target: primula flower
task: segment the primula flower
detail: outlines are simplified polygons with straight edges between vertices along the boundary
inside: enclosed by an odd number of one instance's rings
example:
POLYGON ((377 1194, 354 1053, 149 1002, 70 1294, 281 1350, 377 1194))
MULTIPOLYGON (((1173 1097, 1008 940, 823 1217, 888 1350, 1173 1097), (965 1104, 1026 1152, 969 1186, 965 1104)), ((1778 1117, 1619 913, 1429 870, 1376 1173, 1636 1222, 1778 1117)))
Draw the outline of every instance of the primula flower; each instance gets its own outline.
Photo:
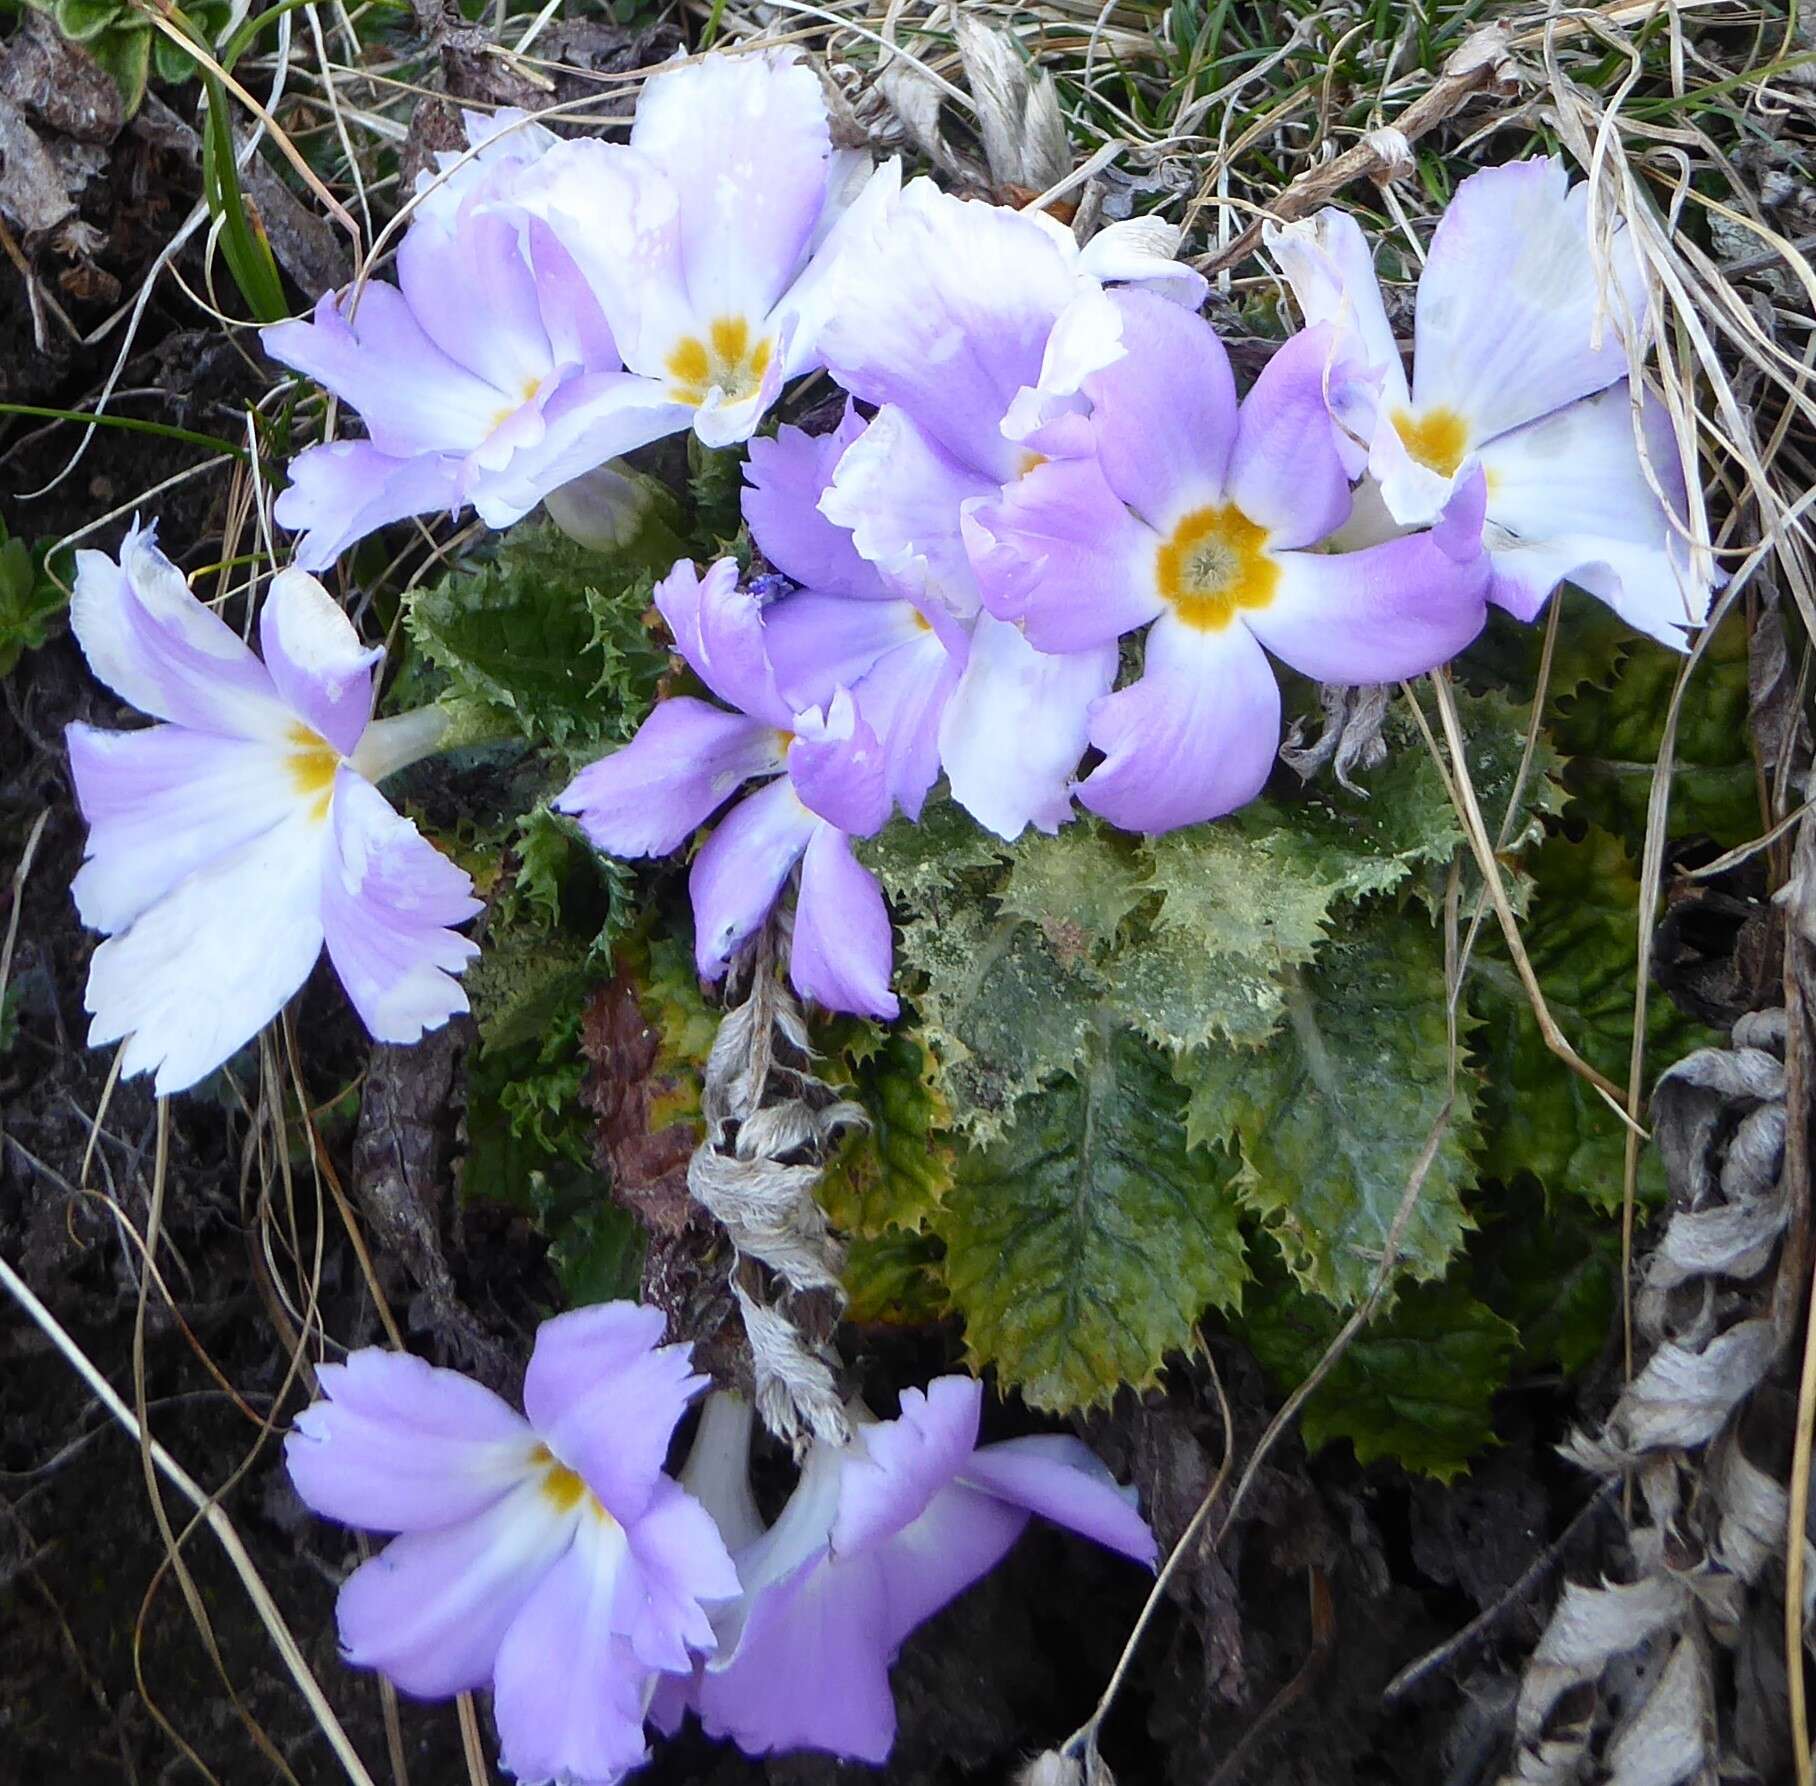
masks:
POLYGON ((844 452, 865 430, 851 405, 837 430, 815 437, 791 426, 750 444, 742 508, 753 539, 769 561, 801 588, 764 610, 766 649, 785 697, 800 705, 823 702, 837 686, 847 686, 882 748, 888 794, 911 820, 918 820, 928 792, 939 776, 941 721, 969 654, 969 634, 935 602, 904 593, 856 551, 849 533, 830 522, 816 506, 844 452))
POLYGON ((336 1606, 345 1659, 380 1671, 405 1693, 435 1699, 492 1685, 505 1769, 525 1781, 610 1782, 645 1759, 644 1717, 661 1676, 688 1672, 715 1641, 705 1606, 737 1595, 738 1577, 710 1516, 662 1467, 674 1426, 707 1379, 689 1372, 690 1346, 661 1346, 662 1312, 621 1301, 556 1316, 540 1326, 524 1383, 525 1418, 481 1384, 408 1355, 369 1348, 317 1371, 323 1399, 301 1414, 285 1446, 290 1478, 314 1511, 351 1526, 401 1535, 347 1578, 336 1606))
POLYGON ((435 747, 445 723, 432 709, 369 724, 373 669, 384 653, 362 648, 348 619, 315 579, 291 569, 273 579, 259 618, 263 663, 189 588, 155 544, 154 528, 133 525, 115 562, 98 551, 79 552, 71 624, 95 674, 128 702, 166 724, 124 733, 73 723, 67 734, 77 799, 90 828, 86 859, 71 888, 84 922, 109 936, 94 952, 86 994, 91 1046, 126 1039, 123 1072, 155 1071, 159 1096, 182 1090, 221 1064, 276 1014, 308 975, 324 945, 354 1006, 376 1039, 410 1043, 468 1006, 455 974, 478 950, 450 928, 480 911, 467 874, 441 856, 372 784, 435 747))
MULTIPOLYGON (((1604 275, 1591 248, 1586 182, 1571 188, 1561 159, 1535 159, 1484 170, 1461 183, 1437 228, 1418 284, 1413 372, 1409 384, 1383 307, 1369 247, 1353 217, 1333 209, 1269 233, 1268 240, 1310 323, 1344 326, 1380 380, 1379 399, 1358 430, 1387 515, 1402 526, 1428 523, 1478 466, 1486 475, 1486 539, 1495 572, 1489 598, 1525 620, 1533 619, 1557 584, 1568 578, 1610 604, 1629 624, 1676 648, 1707 613, 1710 581, 1692 570, 1689 542, 1649 483, 1636 445, 1625 341, 1643 337, 1646 281, 1623 225, 1614 230, 1604 275)), ((1678 518, 1687 514, 1680 456, 1662 405, 1646 395, 1640 413, 1651 473, 1678 518)))
POLYGON ((874 172, 863 153, 832 150, 823 91, 813 70, 786 49, 756 54, 714 54, 654 75, 642 89, 627 147, 586 138, 558 144, 514 188, 514 197, 554 230, 591 283, 627 366, 664 423, 645 439, 691 426, 704 444, 717 447, 748 439, 787 379, 819 365, 818 337, 830 303, 829 277, 842 247, 895 189, 900 175, 893 161, 874 172))
POLYGON ((815 1443, 788 1504, 772 1527, 760 1532, 744 1480, 747 1419, 715 1417, 711 1402, 684 1475, 734 1544, 743 1597, 716 1616, 720 1651, 698 1674, 690 1693, 671 1681, 653 1715, 671 1730, 690 1701, 710 1734, 730 1738, 751 1755, 807 1747, 878 1765, 887 1758, 897 1727, 888 1671, 908 1634, 1000 1563, 1035 1513, 1151 1567, 1157 1545, 1129 1490, 1121 1490, 1089 1449, 1072 1436, 1032 1436, 977 1446, 983 1386, 955 1375, 902 1393, 899 1419, 860 1425, 847 1447, 815 1443))
POLYGON ((322 295, 311 322, 290 321, 264 329, 261 338, 270 356, 316 380, 359 413, 369 437, 310 447, 296 459, 273 512, 281 525, 304 531, 295 558, 304 569, 321 569, 365 534, 402 517, 474 506, 488 526, 501 527, 521 517, 553 490, 611 457, 680 425, 642 380, 625 375, 601 306, 552 231, 510 203, 510 192, 553 148, 554 136, 506 117, 491 125, 468 119, 482 152, 438 185, 427 172, 418 179, 423 198, 397 253, 397 285, 374 280, 355 293, 322 295))
POLYGON ((857 553, 902 589, 947 612, 969 636, 963 669, 939 717, 938 748, 955 797, 991 830, 1011 839, 1029 825, 1052 832, 1071 815, 1070 781, 1087 740, 1086 709, 1113 684, 1117 653, 1108 639, 1063 656, 1038 652, 1018 629, 983 609, 964 542, 964 517, 975 504, 995 499, 1041 458, 1011 431, 1077 405, 1076 383, 1048 363, 1049 336, 1074 298, 1096 289, 1095 265, 1114 277, 1149 277, 1175 291, 1202 292, 1187 269, 1141 249, 1142 237, 1115 237, 1094 263, 1046 220, 946 195, 924 179, 905 187, 840 273, 838 307, 822 338, 829 368, 847 390, 882 407, 841 457, 819 507, 850 534, 857 553))
POLYGON ((833 1009, 894 1019, 899 1007, 889 988, 892 959, 890 923, 880 888, 851 852, 850 837, 873 834, 889 813, 889 796, 879 741, 845 688, 835 688, 821 707, 795 708, 780 693, 766 646, 764 616, 755 597, 739 587, 736 561, 725 558, 700 578, 684 559, 656 589, 655 600, 689 666, 733 712, 687 696, 661 700, 628 745, 582 770, 554 804, 576 818, 599 849, 624 857, 662 856, 679 849, 732 792, 754 778, 768 783, 732 809, 694 859, 690 874, 699 973, 710 981, 722 977, 735 953, 757 933, 797 863, 801 872, 791 950, 791 979, 798 992, 833 1009))
POLYGON ((1315 551, 1350 515, 1351 490, 1325 395, 1353 385, 1357 375, 1328 326, 1298 335, 1277 351, 1239 407, 1227 354, 1208 323, 1147 293, 1120 290, 1092 302, 1118 317, 1123 354, 1079 381, 1091 413, 1061 424, 1090 439, 1091 456, 1050 459, 968 515, 985 602, 1044 651, 1109 649, 1120 635, 1148 625, 1142 677, 1091 706, 1088 732, 1105 759, 1078 786, 1083 804, 1123 828, 1153 833, 1220 816, 1256 795, 1271 769, 1280 735, 1280 689, 1263 647, 1320 681, 1388 682, 1445 662, 1481 629, 1488 568, 1480 547, 1481 478, 1464 481, 1433 529, 1349 553, 1315 551))

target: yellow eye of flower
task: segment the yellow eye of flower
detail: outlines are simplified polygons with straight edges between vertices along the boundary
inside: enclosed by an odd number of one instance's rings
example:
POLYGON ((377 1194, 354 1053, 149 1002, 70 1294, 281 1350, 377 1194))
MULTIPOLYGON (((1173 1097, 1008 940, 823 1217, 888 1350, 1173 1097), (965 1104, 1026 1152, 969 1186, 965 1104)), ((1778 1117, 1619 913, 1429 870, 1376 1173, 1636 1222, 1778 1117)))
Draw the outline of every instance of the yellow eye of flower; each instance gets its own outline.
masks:
POLYGON ((1395 410, 1392 420, 1408 453, 1417 462, 1442 476, 1453 476, 1468 449, 1468 428, 1463 418, 1449 408, 1435 408, 1418 417, 1405 410, 1395 410))
POLYGON ((333 782, 341 762, 340 756, 328 742, 312 729, 299 723, 291 727, 289 736, 291 748, 286 764, 294 789, 299 795, 312 801, 311 816, 318 821, 326 818, 331 803, 333 782))
POLYGON ((670 351, 664 363, 671 381, 670 394, 677 401, 697 408, 716 384, 729 402, 738 402, 759 390, 773 354, 773 340, 766 338, 752 342, 750 325, 744 318, 721 318, 710 324, 705 341, 695 336, 684 336, 670 351))
POLYGON ((1278 566, 1264 551, 1266 532, 1231 503, 1197 510, 1187 515, 1156 553, 1156 574, 1160 591, 1183 623, 1202 631, 1218 631, 1229 625, 1241 609, 1263 609, 1273 600, 1279 576, 1278 566))

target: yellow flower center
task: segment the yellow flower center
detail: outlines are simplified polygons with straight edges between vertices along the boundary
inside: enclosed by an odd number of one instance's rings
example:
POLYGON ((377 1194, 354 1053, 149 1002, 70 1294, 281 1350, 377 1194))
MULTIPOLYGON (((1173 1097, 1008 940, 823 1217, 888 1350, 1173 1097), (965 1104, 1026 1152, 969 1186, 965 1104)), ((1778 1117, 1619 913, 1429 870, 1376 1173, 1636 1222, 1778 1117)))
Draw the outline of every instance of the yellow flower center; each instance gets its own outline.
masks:
POLYGON ((722 318, 712 323, 704 340, 694 336, 683 337, 670 352, 665 363, 671 380, 670 395, 677 401, 696 408, 704 403, 711 388, 717 386, 729 403, 744 400, 759 389, 770 363, 774 342, 767 338, 752 342, 750 326, 743 318, 722 318))
POLYGON ((501 405, 490 418, 488 432, 494 432, 526 405, 534 401, 540 391, 543 382, 542 378, 530 377, 525 379, 518 402, 501 405))
POLYGON ((330 744, 310 727, 297 723, 289 729, 291 749, 285 762, 294 788, 302 798, 312 801, 311 817, 318 822, 326 818, 331 803, 333 782, 342 759, 330 744))
POLYGON ((1048 462, 1048 456, 1030 449, 1024 449, 1019 453, 1016 469, 1017 479, 1024 477, 1039 466, 1048 462))
POLYGON ((1395 410, 1392 420, 1408 453, 1417 462, 1442 476, 1452 477, 1460 465, 1468 447, 1468 430, 1464 419, 1453 410, 1439 407, 1415 418, 1408 410, 1395 410))
POLYGON ((1274 598, 1279 577, 1279 567, 1265 551, 1266 532, 1231 503, 1197 510, 1187 515, 1156 553, 1156 575, 1160 591, 1183 623, 1202 631, 1218 631, 1228 626, 1240 610, 1266 608, 1274 598))
POLYGON ((542 1470, 540 1493, 557 1514, 566 1514, 581 1506, 596 1519, 609 1522, 611 1517, 590 1490, 581 1476, 556 1460, 546 1445, 538 1444, 532 1453, 531 1463, 542 1470))

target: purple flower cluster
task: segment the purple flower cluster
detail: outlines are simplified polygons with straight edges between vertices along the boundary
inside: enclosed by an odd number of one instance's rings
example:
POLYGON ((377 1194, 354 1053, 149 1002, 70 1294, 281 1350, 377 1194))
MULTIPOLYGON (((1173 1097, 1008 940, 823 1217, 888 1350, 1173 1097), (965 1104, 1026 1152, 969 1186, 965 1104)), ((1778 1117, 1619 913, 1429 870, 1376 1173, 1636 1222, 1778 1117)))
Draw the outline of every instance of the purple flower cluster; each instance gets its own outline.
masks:
MULTIPOLYGON (((471 147, 420 179, 395 270, 264 333, 267 349, 356 409, 366 434, 303 451, 275 508, 312 569, 388 520, 468 506, 501 527, 545 500, 567 526, 608 539, 640 496, 615 456, 684 428, 712 447, 749 441, 743 514, 769 570, 745 588, 734 563, 676 565, 656 594, 681 656, 718 704, 686 693, 663 700, 630 745, 585 769, 557 799, 602 850, 630 858, 674 853, 741 792, 691 863, 699 972, 716 980, 795 882, 791 974, 800 993, 834 1009, 893 1018, 890 916, 853 846, 898 812, 915 821, 935 783, 1003 839, 1068 823, 1079 807, 1146 834, 1218 818, 1257 795, 1275 762, 1282 714, 1275 662, 1328 683, 1391 682, 1444 664, 1478 632, 1492 603, 1530 620, 1565 577, 1603 597, 1637 628, 1678 646, 1706 614, 1714 573, 1690 544, 1680 445, 1632 373, 1647 339, 1647 288, 1623 232, 1600 232, 1559 161, 1515 162, 1465 180, 1437 229, 1419 282, 1413 372, 1403 370, 1360 228, 1336 210, 1269 232, 1268 244, 1306 319, 1243 392, 1201 306, 1206 286, 1152 219, 1109 226, 1083 246, 1050 218, 956 197, 834 146, 819 76, 788 50, 678 62, 647 81, 627 143, 561 139, 516 112, 468 121, 471 147), (822 369, 849 397, 833 431, 752 438, 788 378, 822 369)), ((76 628, 103 678, 172 727, 147 735, 72 737, 94 858, 77 893, 104 943, 89 987, 97 1041, 131 1036, 126 1070, 157 1066, 160 1091, 191 1084, 272 1016, 325 942, 373 1034, 403 1040, 463 1006, 450 974, 472 950, 446 928, 473 912, 469 889, 366 784, 398 761, 366 742, 371 669, 347 625, 300 568, 284 573, 266 608, 262 669, 135 534, 117 566, 88 556, 76 628), (156 652, 184 652, 180 701, 103 632, 108 602, 139 615, 156 652), (229 961, 198 910, 257 889, 261 919, 229 961), (284 640, 308 588, 308 645, 296 668, 284 640), (135 870, 151 832, 179 838, 148 875, 135 870), (315 675, 344 703, 329 716, 303 685, 315 675)))
POLYGON ((860 1422, 848 1446, 815 1445, 778 1520, 765 1530, 748 1485, 749 1407, 730 1394, 709 1397, 680 1483, 662 1467, 677 1423, 707 1380, 689 1372, 687 1346, 661 1345, 661 1313, 618 1302, 552 1318, 540 1329, 525 1380, 523 1415, 471 1380, 403 1354, 368 1349, 317 1372, 322 1398, 301 1416, 285 1447, 291 1479, 307 1505, 334 1520, 398 1537, 346 1580, 336 1608, 345 1658, 380 1671, 405 1693, 430 1698, 492 1687, 504 1767, 519 1779, 605 1786, 646 1759, 645 1723, 673 1732, 692 1707, 708 1731, 754 1754, 805 1747, 881 1763, 895 1735, 888 1669, 909 1633, 999 1563, 1035 1513, 1151 1566, 1156 1543, 1132 1500, 1079 1440, 1042 1435, 977 1446, 982 1386, 955 1376, 904 1394, 898 1420, 860 1422))

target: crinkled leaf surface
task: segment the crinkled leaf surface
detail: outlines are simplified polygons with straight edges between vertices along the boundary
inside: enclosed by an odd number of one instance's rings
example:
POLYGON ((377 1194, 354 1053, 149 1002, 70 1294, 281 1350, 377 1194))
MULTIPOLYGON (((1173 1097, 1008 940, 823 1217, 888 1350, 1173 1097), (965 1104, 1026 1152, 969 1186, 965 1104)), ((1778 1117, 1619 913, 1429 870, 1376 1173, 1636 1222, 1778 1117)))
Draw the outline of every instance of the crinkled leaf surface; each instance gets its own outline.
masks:
POLYGON ((518 527, 478 567, 460 570, 412 596, 406 622, 419 649, 447 675, 456 694, 501 711, 533 742, 551 745, 581 760, 630 737, 647 712, 670 660, 659 625, 649 618, 653 568, 629 553, 595 553, 546 524, 518 527))
POLYGON ((838 1056, 826 1070, 837 1078, 837 1065, 843 1064, 850 1094, 868 1112, 871 1126, 850 1136, 821 1181, 817 1197, 836 1226, 853 1236, 876 1236, 888 1229, 919 1231, 951 1183, 955 1147, 949 1110, 935 1078, 931 1053, 912 1031, 899 1027, 878 1031, 878 1043, 858 1060, 838 1056))
MULTIPOLYGON (((1553 731, 1559 748, 1572 759, 1567 779, 1575 811, 1622 838, 1636 856, 1643 845, 1648 801, 1673 689, 1686 659, 1652 640, 1630 638, 1609 675, 1559 703, 1553 731)), ((1705 833, 1725 848, 1746 842, 1763 831, 1748 715, 1747 633, 1743 615, 1733 615, 1716 630, 1685 694, 1674 749, 1669 828, 1673 837, 1705 833)))
POLYGON ((849 1243, 842 1283, 849 1299, 846 1318, 854 1323, 893 1326, 928 1326, 943 1319, 951 1312, 944 1281, 944 1247, 934 1235, 890 1227, 869 1236, 858 1236, 849 1243))
POLYGON ((1461 1196, 1472 1181, 1476 1085, 1466 1069, 1452 1076, 1439 936, 1413 914, 1378 903, 1354 915, 1311 970, 1294 970, 1284 990, 1288 1022, 1268 1047, 1254 1051, 1211 1046, 1182 1059, 1176 1071, 1190 1092, 1189 1131, 1193 1146, 1238 1146, 1243 1164, 1237 1183, 1242 1202, 1261 1217, 1300 1284, 1341 1307, 1360 1301, 1376 1275, 1389 1229, 1430 1135, 1440 1137, 1400 1243, 1399 1270, 1414 1279, 1438 1278, 1457 1250, 1468 1223, 1461 1196))
MULTIPOLYGON (((1626 1129, 1593 1087, 1551 1054, 1498 938, 1483 937, 1472 973, 1469 1002, 1485 1021, 1472 1042, 1487 1079, 1483 1105, 1490 1168, 1502 1178, 1530 1171, 1549 1192, 1580 1196, 1607 1210, 1622 1201, 1626 1129)), ((1559 834, 1526 857, 1537 891, 1519 932, 1554 1020, 1580 1055, 1618 1085, 1627 1083, 1633 1028, 1639 887, 1633 863, 1618 837, 1592 827, 1580 841, 1559 834)), ((1677 1057, 1715 1038, 1676 1010, 1662 990, 1654 988, 1647 1003, 1648 1079, 1677 1057)), ((1650 1195, 1663 1191, 1662 1172, 1651 1149, 1641 1154, 1642 1186, 1650 1195)))
POLYGON ((1189 1345, 1195 1323, 1208 1305, 1237 1305, 1247 1273, 1227 1160, 1186 1147, 1184 1091, 1170 1078, 1165 1059, 1134 1036, 1094 1027, 1080 1067, 1024 1101, 1011 1128, 988 1145, 962 1150, 952 1188, 930 1222, 947 1246, 946 1275, 954 1306, 965 1318, 970 1351, 1035 1406, 1066 1410, 1107 1400, 1119 1385, 1150 1382, 1167 1352, 1189 1345))
MULTIPOLYGON (((1492 1397, 1505 1382, 1519 1345, 1518 1330, 1472 1294, 1462 1270, 1438 1282, 1409 1285, 1358 1334, 1300 1411, 1300 1427, 1309 1450, 1342 1439, 1350 1440, 1361 1464, 1392 1457, 1409 1469, 1448 1480, 1465 1471, 1471 1459, 1493 1441, 1492 1397)), ((1237 1327, 1283 1395, 1295 1389, 1314 1369, 1342 1326, 1342 1316, 1326 1302, 1298 1291, 1282 1274, 1269 1273, 1252 1289, 1237 1327)))

